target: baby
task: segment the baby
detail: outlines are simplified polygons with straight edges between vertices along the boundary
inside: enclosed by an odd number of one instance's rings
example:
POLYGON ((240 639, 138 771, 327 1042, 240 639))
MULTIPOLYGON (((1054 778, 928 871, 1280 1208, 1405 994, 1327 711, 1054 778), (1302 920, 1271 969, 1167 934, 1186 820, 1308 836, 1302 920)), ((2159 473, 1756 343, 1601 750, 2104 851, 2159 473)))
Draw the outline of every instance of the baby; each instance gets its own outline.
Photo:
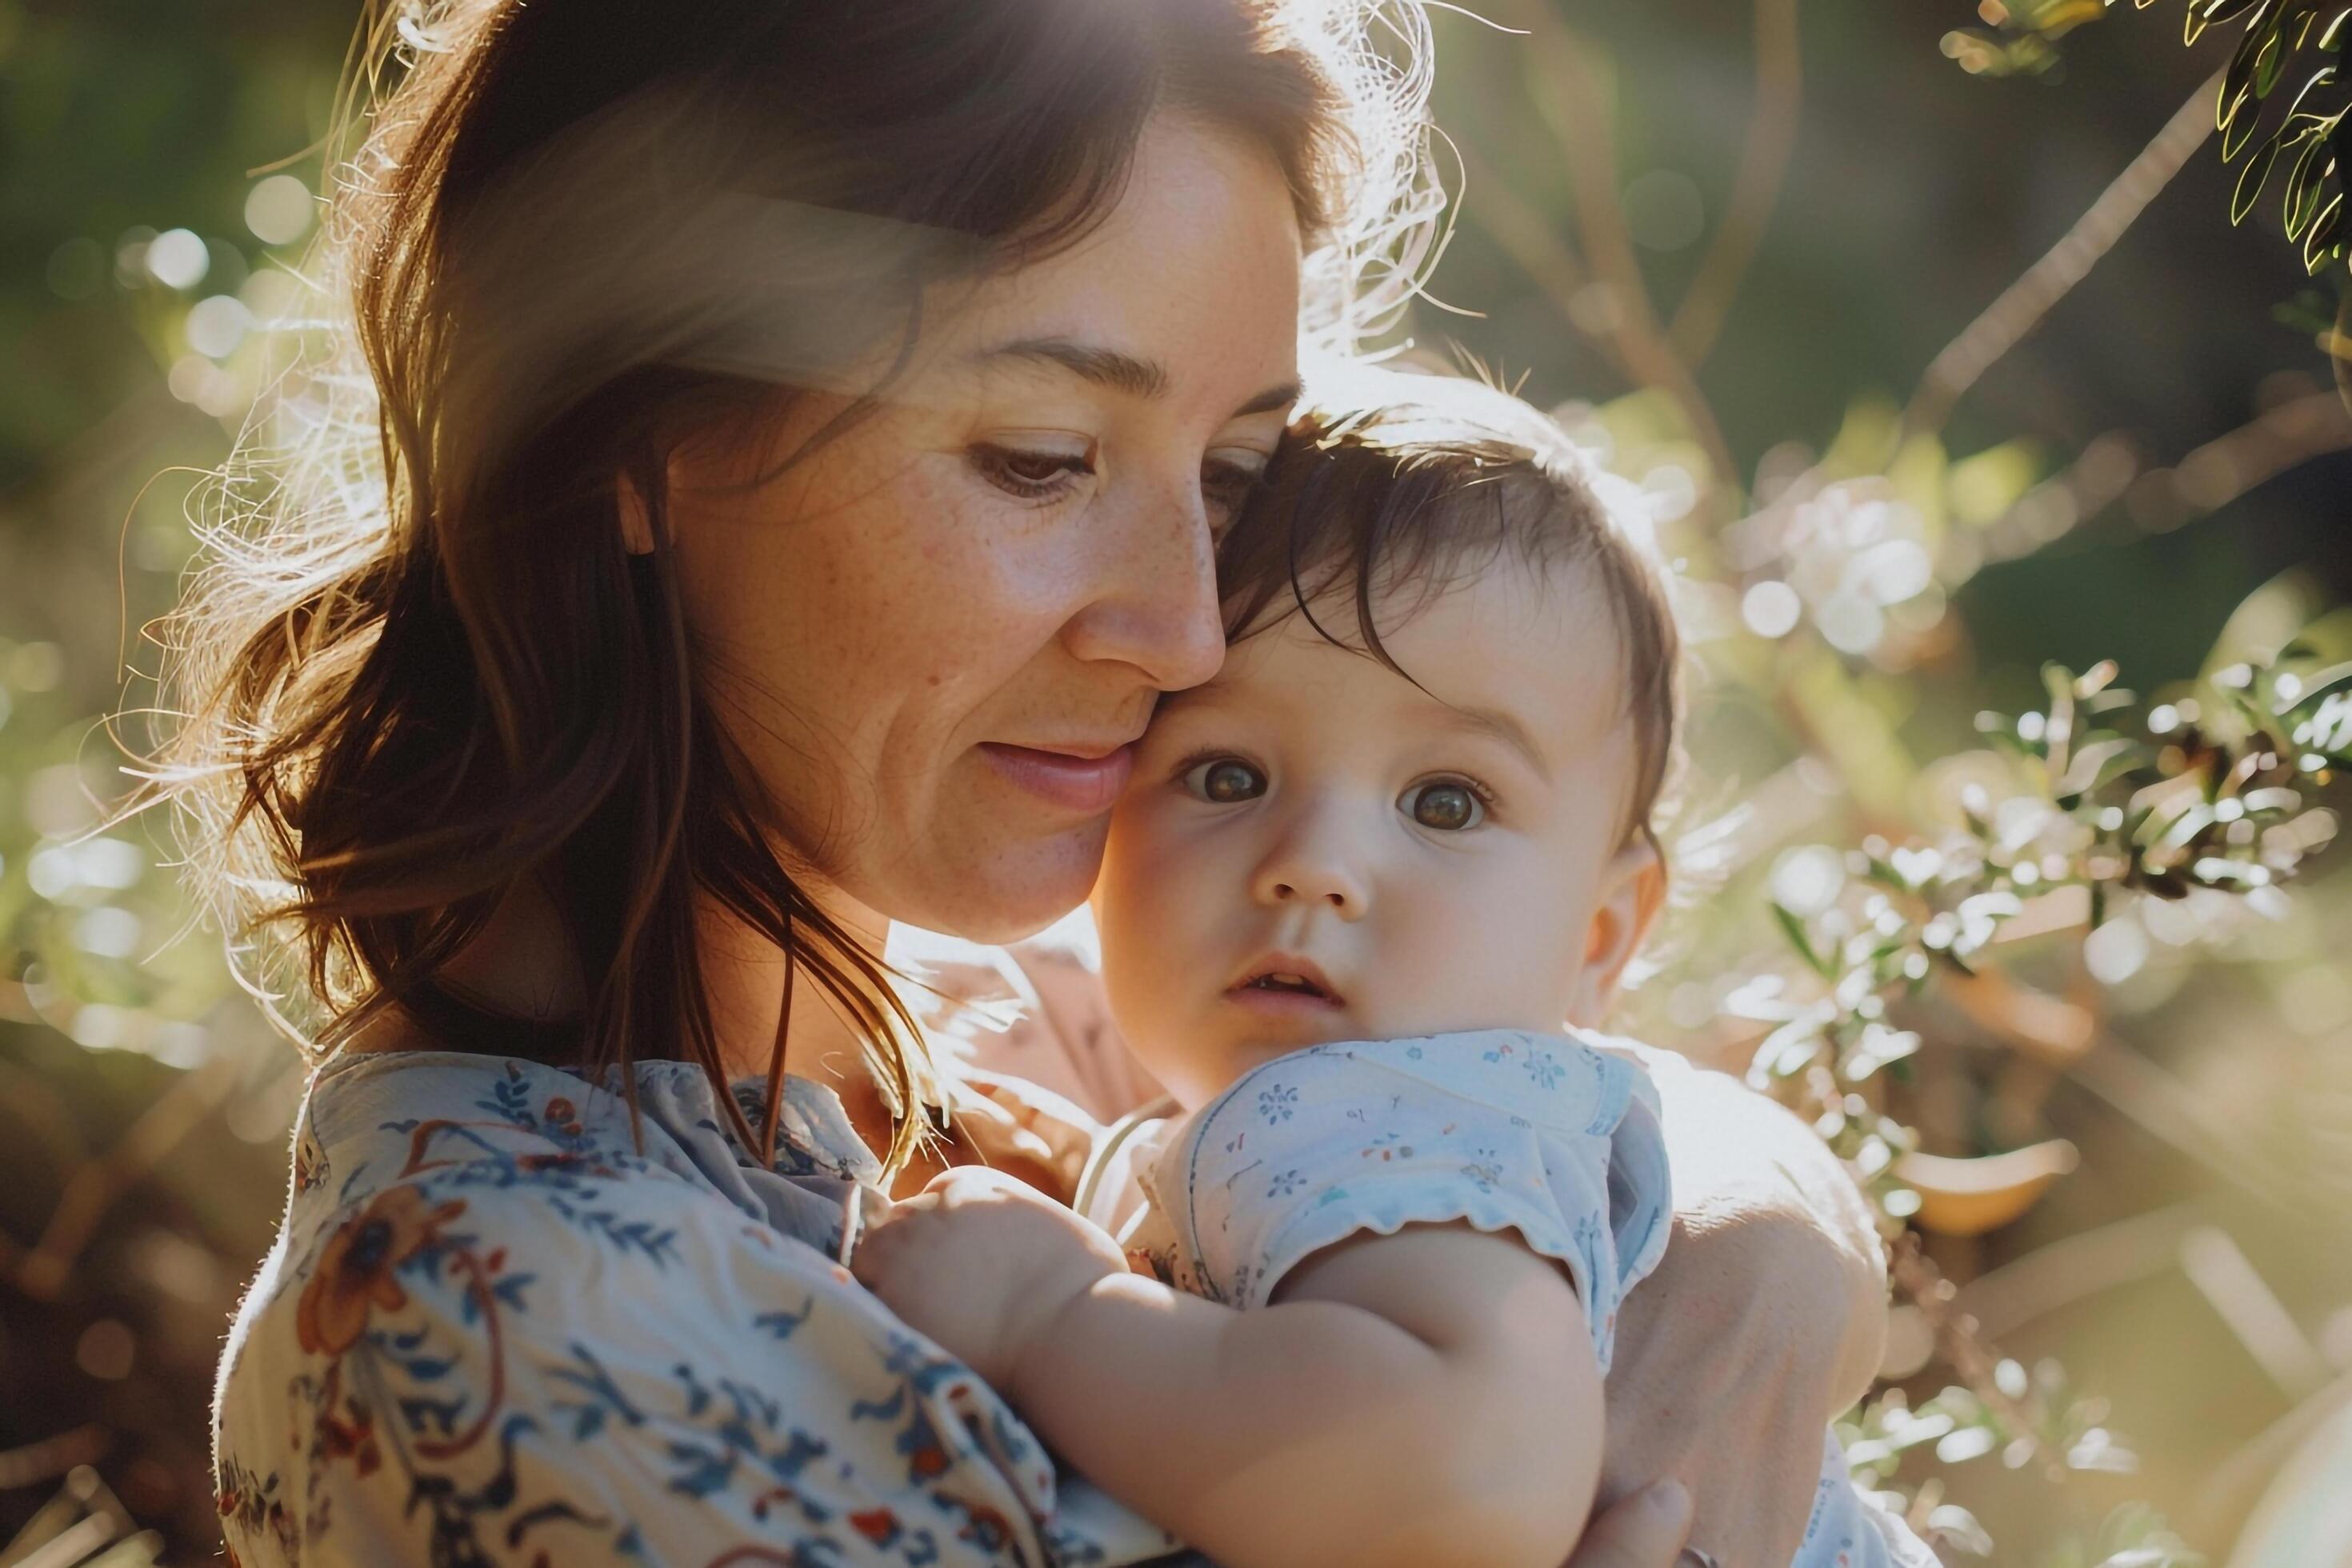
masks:
MULTIPOLYGON (((1621 1296, 1657 1263, 1671 1207, 1654 1092, 1633 1060, 1562 1029, 1598 1021, 1664 900, 1664 873, 1651 824, 1675 744, 1677 638, 1656 565, 1607 512, 1558 428, 1511 397, 1463 381, 1378 374, 1379 401, 1305 418, 1219 552, 1231 652, 1214 680, 1162 700, 1113 822, 1095 902, 1111 1006, 1129 1046, 1187 1114, 1145 1124, 1092 1173, 1081 1205, 1121 1230, 1136 1268, 1109 1237, 1039 1205, 972 1204, 878 1227, 853 1265, 895 1310, 986 1377, 1058 1453, 1112 1494, 1225 1565, 1561 1563, 1591 1511, 1601 1454, 1601 1386, 1621 1296)), ((1801 1563, 1895 1562, 1840 1479, 1810 1526, 1801 1563)))

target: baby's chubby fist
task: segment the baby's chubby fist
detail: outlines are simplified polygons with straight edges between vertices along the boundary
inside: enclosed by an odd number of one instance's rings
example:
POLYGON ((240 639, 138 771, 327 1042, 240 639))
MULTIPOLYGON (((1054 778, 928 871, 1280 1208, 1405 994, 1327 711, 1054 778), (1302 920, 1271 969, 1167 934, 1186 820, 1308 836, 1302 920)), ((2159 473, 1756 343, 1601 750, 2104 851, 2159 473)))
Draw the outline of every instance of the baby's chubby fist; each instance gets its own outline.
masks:
POLYGON ((849 1265, 855 1276, 908 1325, 933 1339, 1005 1397, 1016 1400, 1021 1364, 1028 1351, 1045 1337, 1060 1310, 1104 1278, 1127 1272, 1127 1263, 1118 1245, 1102 1230, 1012 1176, 981 1167, 961 1167, 940 1173, 915 1196, 894 1205, 887 1217, 860 1238, 849 1265))

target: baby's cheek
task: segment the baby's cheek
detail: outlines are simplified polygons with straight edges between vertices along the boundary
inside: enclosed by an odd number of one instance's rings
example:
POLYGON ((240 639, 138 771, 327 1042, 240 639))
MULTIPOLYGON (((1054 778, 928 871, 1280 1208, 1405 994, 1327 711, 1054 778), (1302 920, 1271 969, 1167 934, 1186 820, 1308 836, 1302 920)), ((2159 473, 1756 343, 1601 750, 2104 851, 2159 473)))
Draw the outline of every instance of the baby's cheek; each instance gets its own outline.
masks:
POLYGON ((1498 879, 1499 885, 1424 889, 1410 906, 1405 941, 1382 946, 1381 988, 1410 1008, 1419 1027, 1390 1033, 1424 1032, 1475 1026, 1545 1029, 1558 1026, 1573 989, 1570 960, 1581 945, 1574 913, 1556 893, 1520 885, 1517 878, 1498 879))
POLYGON ((1171 929, 1180 889, 1160 886, 1155 872, 1161 862, 1148 822, 1125 806, 1113 817, 1102 871, 1091 900, 1102 945, 1104 978, 1114 1016, 1139 1056, 1148 1056, 1146 1042, 1156 1037, 1171 969, 1182 945, 1171 929))

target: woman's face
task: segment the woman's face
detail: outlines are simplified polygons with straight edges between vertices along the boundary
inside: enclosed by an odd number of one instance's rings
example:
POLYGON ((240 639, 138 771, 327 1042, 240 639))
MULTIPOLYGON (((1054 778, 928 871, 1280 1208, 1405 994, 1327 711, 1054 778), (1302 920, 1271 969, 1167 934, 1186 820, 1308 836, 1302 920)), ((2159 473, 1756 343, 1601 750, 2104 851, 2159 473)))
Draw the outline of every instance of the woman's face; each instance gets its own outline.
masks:
MULTIPOLYGON (((971 288, 923 332, 913 368, 893 381, 883 405, 763 484, 743 485, 744 459, 680 458, 672 467, 669 509, 705 689, 791 824, 793 853, 837 896, 879 916, 992 942, 1027 934, 1083 900, 1097 872, 1108 818, 1158 693, 1204 681, 1223 658, 1212 545, 1238 489, 1272 453, 1294 398, 1300 238, 1290 197, 1272 160, 1235 139, 1163 117, 1146 129, 1125 195, 1102 225, 1069 250, 971 288)), ((844 406, 840 397, 813 393, 795 401, 776 449, 787 452, 844 406)))

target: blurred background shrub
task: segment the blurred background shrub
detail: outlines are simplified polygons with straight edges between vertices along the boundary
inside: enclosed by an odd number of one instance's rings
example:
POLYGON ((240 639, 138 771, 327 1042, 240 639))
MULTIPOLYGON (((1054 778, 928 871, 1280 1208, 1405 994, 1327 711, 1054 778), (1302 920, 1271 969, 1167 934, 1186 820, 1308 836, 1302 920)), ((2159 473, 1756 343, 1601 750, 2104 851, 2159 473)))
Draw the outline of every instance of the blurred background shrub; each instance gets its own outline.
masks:
MULTIPOLYGON (((1898 1488, 1948 1557, 2064 1566, 2211 1559, 2271 1568, 2352 1562, 2352 885, 2326 849, 2343 710, 2325 708, 2331 668, 2352 658, 2352 422, 2332 384, 2344 266, 2309 275, 2273 199, 2230 226, 2238 182, 2211 133, 2235 31, 2185 50, 2166 11, 2070 34, 2084 9, 1845 0, 1658 0, 1642 6, 1496 0, 1482 22, 1441 14, 1439 100, 1460 224, 1407 336, 1518 384, 1596 448, 1681 566, 1700 676, 1677 857, 1688 900, 1629 1006, 1628 1027, 1757 1080, 1805 1110, 1878 1200, 1897 1263, 1885 1391, 1848 1427, 1865 1477, 1898 1488), (2136 696, 2097 721, 2142 750, 2116 797, 2063 787, 2093 715, 2126 688, 2136 696), (2150 878, 2122 815, 2147 791, 2204 812, 2150 878), (1969 918, 1968 972, 1946 960, 1969 918)), ((156 823, 106 827, 157 656, 141 629, 171 605, 210 470, 283 362, 272 343, 309 306, 292 271, 315 219, 324 134, 354 15, 315 0, 0 0, 0 1561, 197 1561, 216 1552, 205 1413, 220 1334, 280 1212, 299 1069, 191 921, 156 823)))

